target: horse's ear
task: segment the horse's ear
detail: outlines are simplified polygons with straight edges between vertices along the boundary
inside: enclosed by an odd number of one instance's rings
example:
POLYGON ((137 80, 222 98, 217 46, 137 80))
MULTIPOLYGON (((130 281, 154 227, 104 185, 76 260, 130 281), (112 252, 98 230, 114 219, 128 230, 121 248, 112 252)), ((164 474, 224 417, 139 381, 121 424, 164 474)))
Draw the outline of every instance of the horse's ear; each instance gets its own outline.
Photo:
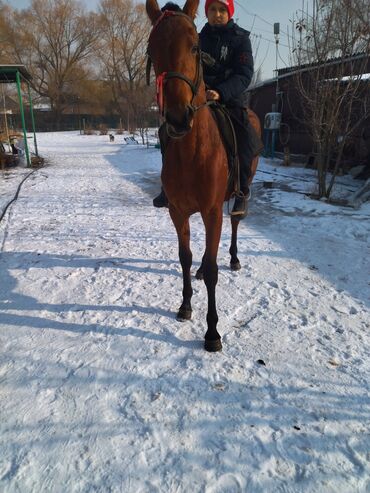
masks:
POLYGON ((146 0, 146 11, 150 20, 151 20, 152 24, 156 24, 155 23, 158 19, 162 13, 158 5, 157 0, 146 0))
POLYGON ((183 12, 189 16, 190 18, 194 20, 196 16, 199 4, 199 0, 187 0, 183 8, 183 12))

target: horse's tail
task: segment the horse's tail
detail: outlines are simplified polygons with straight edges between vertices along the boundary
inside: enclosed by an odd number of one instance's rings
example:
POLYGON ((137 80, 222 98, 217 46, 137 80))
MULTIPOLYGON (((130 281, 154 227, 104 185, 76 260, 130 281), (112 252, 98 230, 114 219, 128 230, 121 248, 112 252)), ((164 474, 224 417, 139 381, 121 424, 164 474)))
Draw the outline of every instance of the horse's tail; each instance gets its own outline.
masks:
POLYGON ((247 110, 248 117, 251 124, 253 128, 254 128, 260 138, 262 135, 262 129, 260 120, 254 111, 249 108, 247 110))
MULTIPOLYGON (((254 111, 249 108, 247 110, 249 121, 252 127, 253 127, 257 134, 260 139, 261 139, 262 135, 262 128, 260 120, 254 111)), ((251 174, 249 178, 249 184, 250 186, 252 182, 257 170, 259 158, 258 154, 253 160, 251 166, 251 174)))

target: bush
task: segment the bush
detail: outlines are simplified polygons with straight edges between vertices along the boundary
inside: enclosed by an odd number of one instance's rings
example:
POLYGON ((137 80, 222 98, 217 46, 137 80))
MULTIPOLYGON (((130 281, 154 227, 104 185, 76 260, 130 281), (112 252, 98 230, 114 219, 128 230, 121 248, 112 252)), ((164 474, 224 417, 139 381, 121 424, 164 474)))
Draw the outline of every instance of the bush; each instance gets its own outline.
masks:
POLYGON ((84 135, 95 135, 96 133, 91 126, 87 125, 86 126, 84 130, 84 135))
POLYGON ((108 130, 109 130, 107 125, 105 124, 101 124, 98 126, 99 134, 102 135, 106 135, 108 134, 108 130))

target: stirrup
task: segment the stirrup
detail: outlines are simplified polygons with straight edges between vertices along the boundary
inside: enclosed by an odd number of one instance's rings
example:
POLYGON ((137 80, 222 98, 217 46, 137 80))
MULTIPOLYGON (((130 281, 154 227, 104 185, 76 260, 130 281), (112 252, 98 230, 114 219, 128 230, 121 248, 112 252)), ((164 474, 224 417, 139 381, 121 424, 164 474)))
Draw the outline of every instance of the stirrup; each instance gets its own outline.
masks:
POLYGON ((241 192, 235 194, 235 198, 233 207, 230 213, 231 216, 238 217, 241 219, 247 216, 248 210, 247 201, 249 200, 250 196, 250 192, 249 190, 247 195, 245 195, 241 192))

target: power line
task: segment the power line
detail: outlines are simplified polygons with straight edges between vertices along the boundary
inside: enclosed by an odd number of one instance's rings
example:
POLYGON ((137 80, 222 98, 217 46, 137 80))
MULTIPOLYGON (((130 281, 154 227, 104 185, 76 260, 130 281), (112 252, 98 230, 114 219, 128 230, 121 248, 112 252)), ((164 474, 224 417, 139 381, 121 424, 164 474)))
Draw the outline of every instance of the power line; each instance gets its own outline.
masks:
POLYGON ((283 58, 281 57, 280 52, 277 44, 277 53, 279 58, 287 68, 289 66, 283 58))
POLYGON ((235 1, 235 4, 239 6, 244 12, 251 16, 256 17, 265 23, 271 26, 273 26, 274 25, 257 14, 253 13, 249 11, 241 4, 237 1, 235 1))
POLYGON ((259 67, 255 70, 256 74, 262 67, 262 66, 264 63, 268 55, 270 49, 270 45, 268 43, 267 48, 267 49, 264 57, 262 61, 259 65, 259 67))
POLYGON ((253 31, 254 23, 255 25, 256 16, 254 16, 253 19, 252 25, 250 29, 251 33, 253 31))
MULTIPOLYGON (((252 37, 259 41, 263 40, 268 43, 266 52, 264 57, 257 70, 258 71, 262 66, 266 60, 268 56, 270 48, 270 44, 276 45, 276 40, 269 39, 265 37, 260 34, 256 34, 252 32, 255 27, 255 22, 257 18, 267 25, 273 28, 274 24, 268 21, 261 16, 246 9, 239 1, 235 0, 235 4, 243 11, 249 16, 253 17, 250 35, 252 37)), ((279 45, 285 48, 290 49, 290 45, 279 42, 279 45)), ((272 31, 263 29, 258 29, 258 31, 272 34, 272 31)), ((278 51, 278 56, 285 66, 289 66, 282 58, 278 51)), ((286 32, 281 30, 280 32, 286 36, 289 40, 290 35, 286 32)))
MULTIPOLYGON (((251 33, 251 37, 252 36, 260 38, 269 43, 276 44, 276 42, 275 40, 271 40, 264 37, 260 35, 253 33, 251 33)), ((282 46, 287 48, 291 48, 289 46, 281 43, 279 43, 281 47, 282 46)))
MULTIPOLYGON (((266 24, 272 27, 273 27, 274 24, 268 21, 259 15, 251 12, 246 9, 242 4, 235 0, 235 4, 243 10, 247 15, 258 18, 259 19, 266 24)), ((284 31, 280 31, 287 36, 289 36, 289 34, 284 31)))

